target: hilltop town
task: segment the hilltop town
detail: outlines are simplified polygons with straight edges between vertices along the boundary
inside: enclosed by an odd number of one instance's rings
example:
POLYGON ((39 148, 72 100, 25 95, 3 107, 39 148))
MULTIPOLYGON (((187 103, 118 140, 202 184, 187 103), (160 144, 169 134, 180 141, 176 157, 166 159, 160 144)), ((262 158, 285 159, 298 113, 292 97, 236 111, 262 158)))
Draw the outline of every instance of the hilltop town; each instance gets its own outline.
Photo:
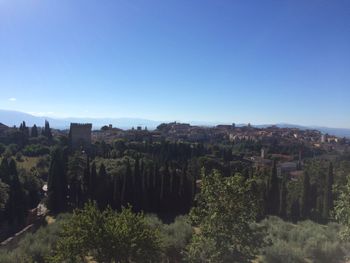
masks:
MULTIPOLYGON (((237 156, 235 158, 243 161, 250 162, 256 167, 268 167, 272 165, 272 160, 278 160, 279 171, 285 172, 286 171, 292 175, 300 175, 301 166, 305 158, 320 158, 320 156, 327 156, 327 158, 333 154, 342 154, 348 151, 350 146, 350 140, 327 134, 323 134, 317 130, 304 130, 296 128, 280 128, 276 126, 272 126, 264 128, 257 128, 250 125, 237 127, 235 124, 227 125, 219 125, 211 127, 207 126, 197 126, 186 123, 173 122, 169 123, 163 123, 153 130, 148 130, 147 127, 143 128, 141 126, 127 130, 120 129, 111 125, 106 125, 97 130, 92 130, 92 123, 83 124, 72 123, 69 130, 50 129, 53 137, 66 137, 70 141, 70 145, 75 149, 83 148, 91 151, 97 143, 98 146, 101 142, 108 144, 112 144, 116 141, 120 140, 151 143, 159 143, 165 141, 176 143, 194 143, 207 145, 210 144, 214 145, 217 144, 229 146, 233 149, 232 154, 237 156)), ((18 130, 23 130, 22 123, 19 128, 13 127, 8 127, 0 123, 0 142, 6 143, 9 138, 19 136, 18 130)), ((45 128, 36 127, 40 133, 45 134, 45 128)), ((28 135, 32 128, 26 127, 28 135)))
POLYGON ((322 134, 319 130, 303 130, 296 128, 280 128, 276 126, 272 126, 265 128, 255 128, 249 124, 246 126, 236 127, 235 124, 229 125, 219 125, 211 127, 207 126, 195 126, 185 123, 171 122, 173 123, 164 123, 160 125, 154 130, 148 130, 147 128, 137 127, 130 130, 125 130, 119 129, 110 125, 102 127, 101 130, 97 130, 93 131, 93 137, 96 141, 100 139, 109 140, 117 138, 136 138, 138 135, 140 138, 147 139, 145 138, 156 140, 163 138, 173 141, 204 142, 215 142, 226 141, 235 142, 244 140, 255 141, 253 142, 263 141, 270 142, 274 139, 279 139, 288 140, 294 143, 307 143, 317 147, 327 144, 327 146, 333 146, 338 143, 343 144, 349 140, 326 134, 322 134))

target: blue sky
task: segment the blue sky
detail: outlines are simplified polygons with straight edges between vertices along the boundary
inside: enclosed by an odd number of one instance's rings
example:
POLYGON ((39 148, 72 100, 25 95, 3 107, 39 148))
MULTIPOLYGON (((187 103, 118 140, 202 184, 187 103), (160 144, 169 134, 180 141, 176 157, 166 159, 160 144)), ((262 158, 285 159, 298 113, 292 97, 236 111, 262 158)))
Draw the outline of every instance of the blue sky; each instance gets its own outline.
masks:
POLYGON ((245 123, 249 122, 258 124, 284 122, 299 124, 339 127, 350 127, 350 0, 292 0, 288 1, 272 0, 196 0, 45 0, 0 0, 0 108, 16 110, 37 114, 62 117, 72 116, 109 117, 137 117, 157 120, 202 121, 245 123))

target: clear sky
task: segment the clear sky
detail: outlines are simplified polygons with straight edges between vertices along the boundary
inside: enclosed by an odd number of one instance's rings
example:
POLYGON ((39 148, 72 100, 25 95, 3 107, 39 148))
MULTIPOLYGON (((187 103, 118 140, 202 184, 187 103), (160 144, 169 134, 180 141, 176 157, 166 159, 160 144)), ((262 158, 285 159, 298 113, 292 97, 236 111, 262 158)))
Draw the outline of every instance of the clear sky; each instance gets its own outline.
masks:
POLYGON ((137 117, 157 120, 202 121, 248 123, 260 124, 284 122, 288 123, 350 128, 350 0, 342 0, 150 0, 0 0, 0 109, 9 109, 60 117, 72 116, 109 117, 137 117))

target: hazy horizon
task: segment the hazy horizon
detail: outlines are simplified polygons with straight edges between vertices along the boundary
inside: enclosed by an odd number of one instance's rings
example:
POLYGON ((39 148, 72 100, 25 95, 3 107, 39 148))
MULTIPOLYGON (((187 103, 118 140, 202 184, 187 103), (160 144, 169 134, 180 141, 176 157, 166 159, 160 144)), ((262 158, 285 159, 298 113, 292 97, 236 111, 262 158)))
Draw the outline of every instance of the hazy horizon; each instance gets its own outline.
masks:
POLYGON ((154 130, 159 124, 164 123, 178 122, 179 123, 188 123, 192 125, 205 126, 212 127, 218 125, 229 125, 234 124, 238 126, 244 126, 250 124, 253 126, 260 128, 275 125, 282 127, 301 128, 314 129, 318 129, 324 133, 331 133, 337 131, 334 135, 350 137, 350 128, 344 127, 318 126, 318 125, 282 122, 270 123, 252 123, 248 121, 244 122, 236 122, 233 120, 230 122, 213 121, 191 120, 178 120, 174 119, 164 120, 150 119, 134 117, 96 117, 96 118, 87 116, 83 117, 76 117, 72 116, 62 117, 39 115, 12 110, 8 110, 0 109, 0 121, 6 119, 5 124, 10 126, 15 125, 17 126, 20 122, 25 121, 30 125, 36 124, 38 125, 43 124, 45 120, 53 121, 53 127, 61 129, 64 128, 69 128, 70 122, 91 122, 94 128, 98 129, 103 126, 111 124, 115 127, 125 129, 138 126, 147 127, 154 130), (19 116, 8 115, 5 113, 19 113, 19 116), (28 119, 21 115, 24 114, 32 117, 35 119, 28 119), (15 119, 11 118, 15 117, 15 119))

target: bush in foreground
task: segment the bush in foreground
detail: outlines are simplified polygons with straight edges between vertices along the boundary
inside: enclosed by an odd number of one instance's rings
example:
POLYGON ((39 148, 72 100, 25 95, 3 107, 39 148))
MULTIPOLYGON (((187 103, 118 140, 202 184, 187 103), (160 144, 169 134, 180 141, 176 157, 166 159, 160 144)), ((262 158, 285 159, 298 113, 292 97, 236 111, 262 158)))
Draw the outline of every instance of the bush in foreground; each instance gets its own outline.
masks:
MULTIPOLYGON (((105 249, 100 251, 108 251, 109 255, 113 253, 117 254, 126 247, 121 248, 114 245, 111 239, 104 239, 103 234, 107 227, 100 228, 102 221, 98 222, 103 212, 90 207, 89 209, 93 211, 88 218, 86 209, 77 211, 74 219, 71 214, 62 214, 58 215, 54 223, 41 227, 34 233, 27 233, 19 242, 17 248, 11 250, 4 248, 0 250, 0 263, 6 263, 19 262, 24 263, 65 262, 83 262, 87 259, 93 259, 99 244, 105 246, 105 249), (75 256, 77 251, 83 252, 80 256, 75 256), (91 222, 84 226, 83 222, 91 222), (83 218, 85 221, 77 222, 83 218), (98 234, 93 236, 93 231, 98 234), (89 239, 89 235, 94 237, 89 239), (88 227, 94 227, 89 230, 88 227)), ((165 262, 182 262, 183 254, 182 254, 192 235, 192 228, 188 221, 186 216, 178 216, 172 224, 163 224, 161 220, 155 215, 147 215, 143 218, 139 213, 138 219, 142 219, 145 228, 155 235, 155 240, 150 236, 151 245, 155 243, 157 250, 150 249, 149 253, 154 253, 155 260, 152 258, 152 262, 158 261, 165 262)), ((128 226, 134 222, 129 220, 118 226, 126 225, 118 230, 124 233, 113 232, 114 239, 125 240, 136 238, 140 240, 135 233, 131 234, 132 228, 128 226)), ((123 244, 126 246, 130 245, 137 249, 141 246, 146 250, 149 242, 143 239, 143 244, 139 242, 131 242, 123 244)), ((135 218, 135 214, 130 214, 130 209, 124 212, 125 218, 135 218)), ((150 258, 146 255, 140 262, 150 262, 150 258)), ((109 224, 108 231, 112 231, 116 224, 109 224)), ((115 258, 109 262, 117 262, 115 258)), ((130 257, 130 260, 135 260, 135 257, 130 257)), ((114 217, 117 212, 112 212, 114 217)), ((134 253, 133 249, 128 252, 134 253)))
POLYGON ((149 215, 145 217, 151 227, 158 230, 160 235, 163 256, 162 257, 164 262, 183 262, 184 252, 186 247, 189 243, 193 234, 193 230, 187 216, 180 216, 176 217, 173 223, 169 224, 163 224, 161 220, 157 216, 153 215, 149 215))
POLYGON ((52 259, 53 262, 82 262, 88 258, 98 262, 156 262, 160 259, 161 243, 158 232, 147 223, 142 213, 133 213, 130 208, 124 208, 118 213, 109 208, 101 212, 94 203, 87 203, 83 210, 76 210, 72 216, 63 226, 63 230, 54 252, 52 259))
POLYGON ((192 263, 217 262, 251 262, 258 255, 260 247, 265 244, 264 233, 260 227, 253 227, 258 211, 256 194, 253 190, 253 182, 250 180, 246 180, 238 174, 232 177, 223 177, 219 172, 215 171, 208 175, 204 175, 201 184, 201 191, 196 198, 197 206, 192 209, 190 215, 191 220, 194 226, 197 230, 187 248, 187 260, 192 263))
POLYGON ((266 228, 270 239, 272 242, 272 246, 264 248, 264 253, 263 262, 274 263, 304 262, 333 263, 343 262, 350 248, 350 244, 340 240, 339 233, 342 227, 340 225, 333 223, 326 225, 322 225, 309 221, 300 222, 297 224, 286 222, 277 217, 271 217, 262 221, 261 225, 266 228))
POLYGON ((10 251, 4 248, 0 250, 0 263, 11 263, 15 262, 28 263, 41 263, 48 262, 48 258, 51 256, 51 252, 59 237, 59 232, 61 231, 63 222, 65 222, 71 216, 67 214, 61 214, 56 218, 55 223, 40 228, 34 233, 27 233, 19 242, 17 248, 10 251))

